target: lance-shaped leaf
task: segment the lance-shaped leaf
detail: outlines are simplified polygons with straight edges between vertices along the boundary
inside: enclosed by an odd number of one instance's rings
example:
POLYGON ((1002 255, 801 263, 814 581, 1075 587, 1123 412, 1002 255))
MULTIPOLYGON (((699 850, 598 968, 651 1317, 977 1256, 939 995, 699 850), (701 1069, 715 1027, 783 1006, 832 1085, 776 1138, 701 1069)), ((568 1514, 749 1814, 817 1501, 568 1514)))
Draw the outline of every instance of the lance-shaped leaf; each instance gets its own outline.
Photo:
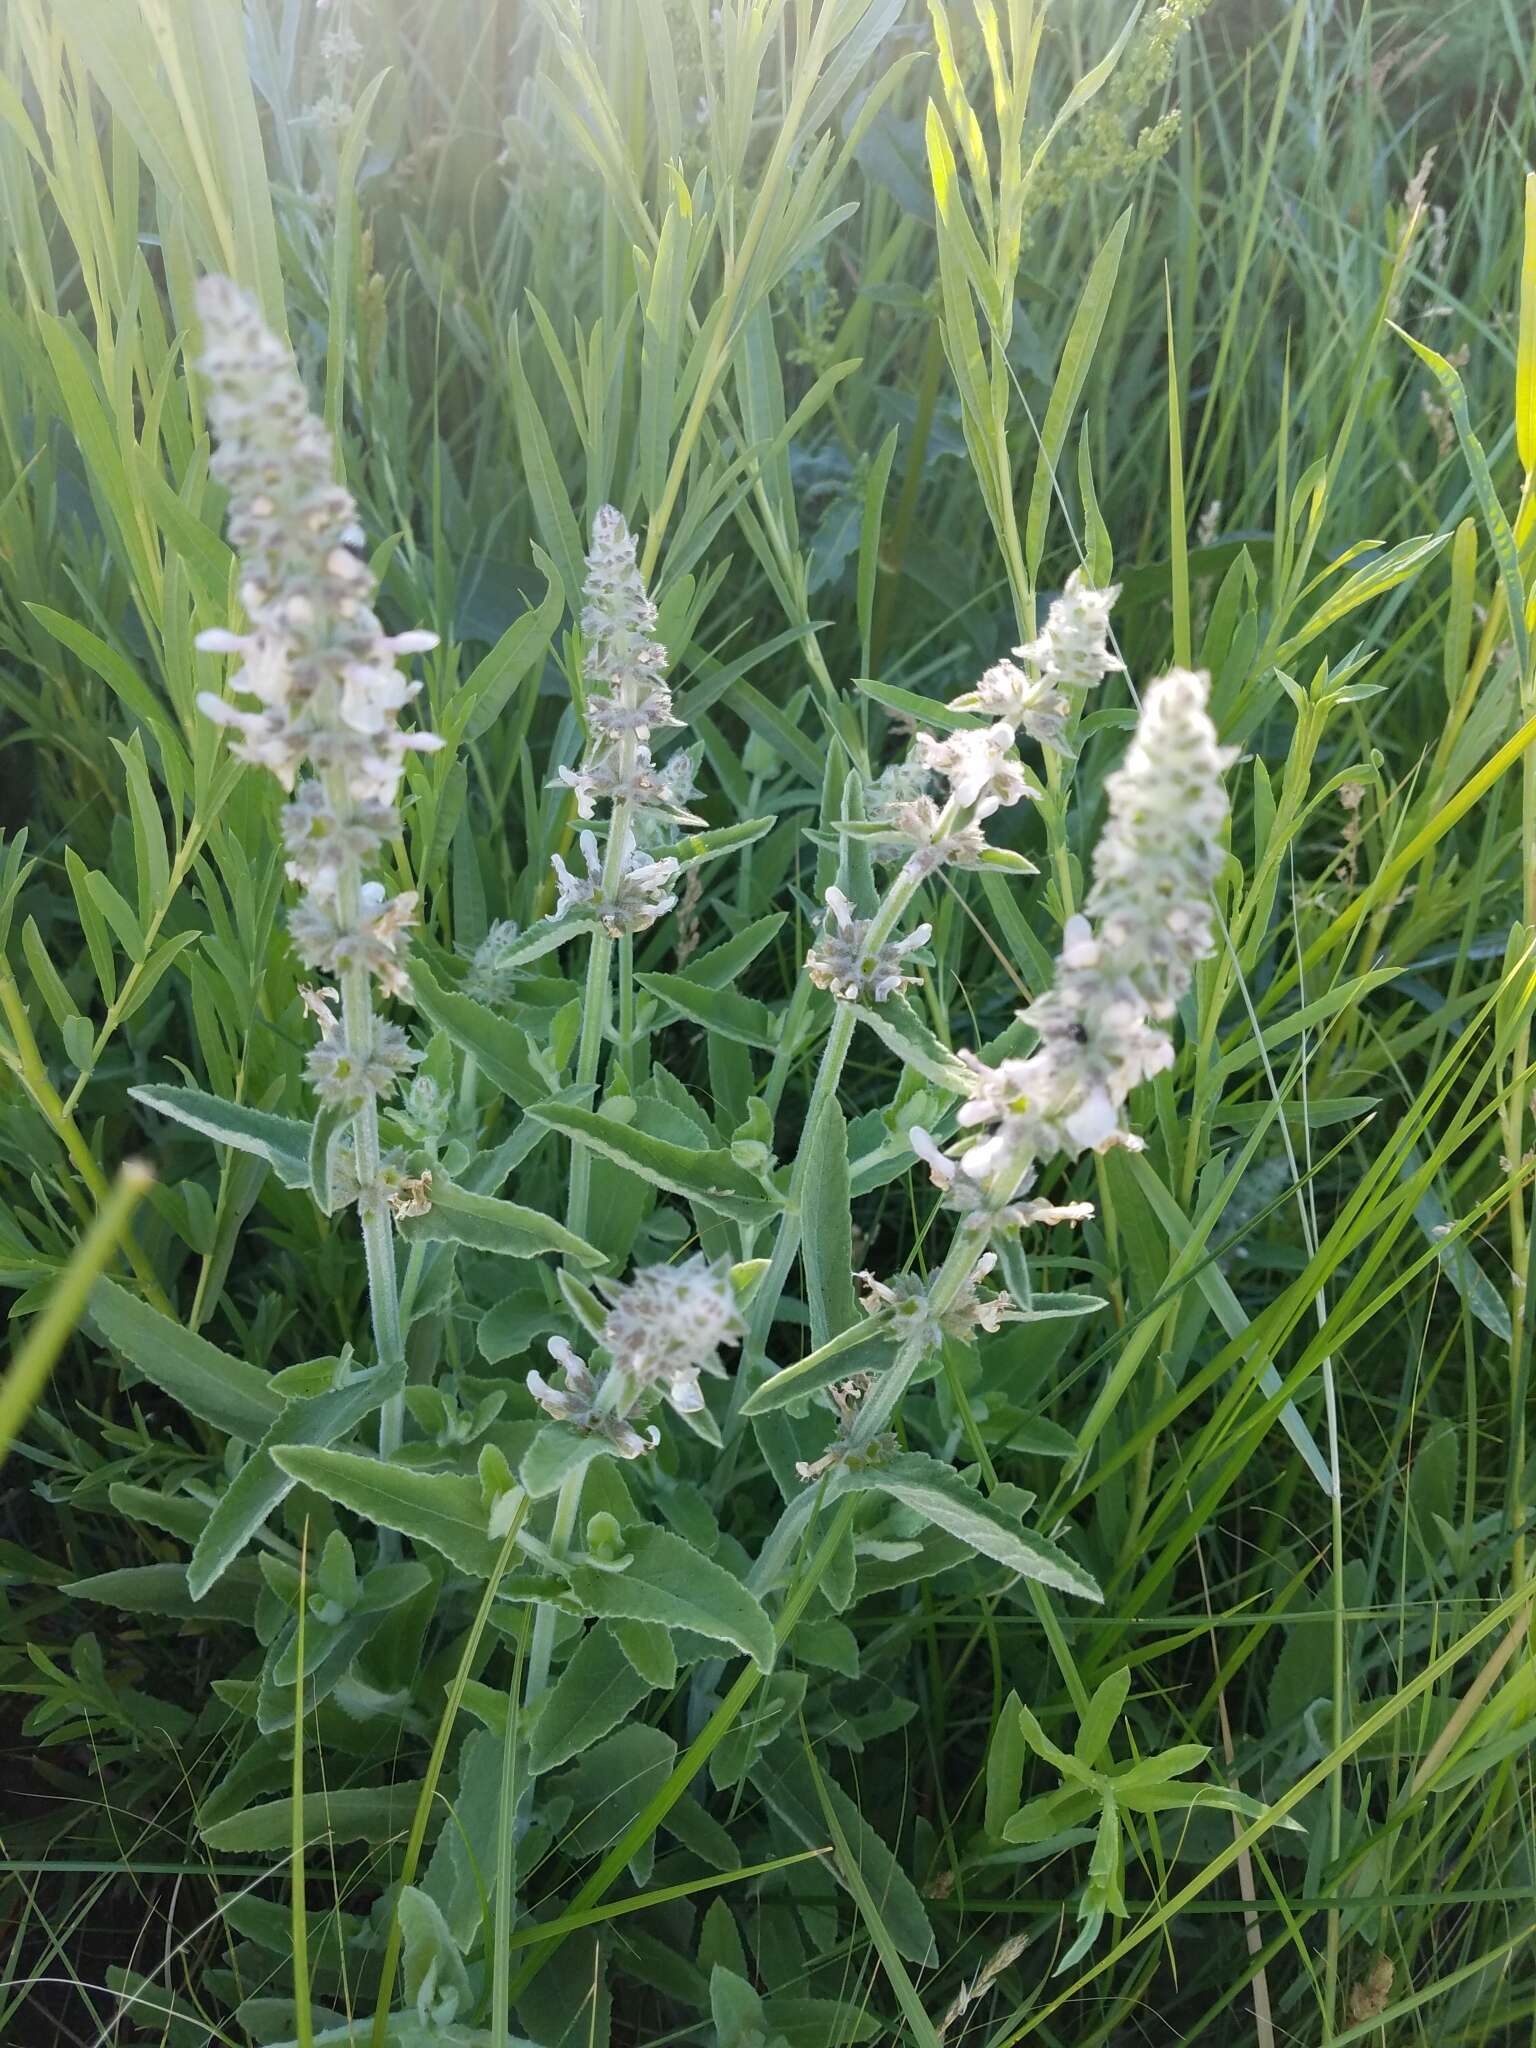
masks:
POLYGON ((952 1096, 968 1094, 970 1081, 966 1068, 921 1020, 912 1007, 897 997, 877 1006, 860 1006, 859 1016, 892 1051, 920 1075, 952 1096))
POLYGON ((479 1066, 493 1085, 522 1108, 548 1094, 548 1084, 535 1069, 524 1034, 513 1024, 470 996, 440 986, 420 957, 413 957, 410 967, 412 999, 423 1015, 462 1050, 473 1054, 479 1066))
POLYGON ((914 1452, 897 1455, 886 1464, 847 1474, 848 1490, 872 1490, 889 1495, 935 1526, 1019 1575, 1091 1601, 1102 1601, 1102 1591, 1088 1573, 1048 1540, 1023 1530, 1017 1520, 967 1484, 952 1468, 927 1454, 914 1452))
POLYGON ((767 1005, 727 988, 703 987, 680 974, 656 973, 636 976, 642 986, 681 1015, 707 1030, 755 1048, 770 1049, 777 1043, 778 1017, 767 1005))
POLYGON ((89 1319, 108 1345, 129 1361, 142 1375, 181 1404, 188 1412, 221 1432, 251 1445, 259 1444, 283 1412, 283 1401, 264 1372, 227 1354, 105 1278, 97 1281, 90 1294, 89 1319))
POLYGON ((653 1688, 650 1680, 640 1674, 609 1629, 599 1626, 583 1635, 551 1690, 541 1697, 529 1737, 529 1764, 536 1775, 551 1769, 586 1750, 623 1721, 653 1688))
POLYGON ((310 1186, 311 1126, 306 1122, 231 1102, 188 1086, 135 1086, 128 1091, 136 1101, 222 1144, 263 1159, 289 1188, 306 1189, 310 1186))
POLYGON ((491 1540, 479 1482, 461 1475, 418 1471, 363 1454, 320 1447, 287 1445, 274 1448, 272 1458, 287 1475, 350 1511, 436 1549, 469 1575, 487 1579, 494 1568, 499 1546, 491 1540))
POLYGON ((871 1316, 843 1331, 803 1359, 771 1376, 747 1397, 740 1412, 749 1417, 763 1415, 807 1399, 815 1391, 873 1366, 875 1350, 889 1346, 897 1336, 886 1317, 871 1316))
POLYGON ((234 1566, 204 1605, 193 1600, 185 1566, 177 1562, 128 1567, 72 1582, 63 1589, 73 1597, 92 1600, 124 1612, 180 1619, 226 1619, 249 1624, 263 1582, 253 1561, 244 1561, 234 1566))
POLYGON ((777 1206, 761 1182, 724 1149, 687 1146, 668 1141, 596 1113, 553 1101, 542 1101, 529 1105, 529 1113, 555 1130, 576 1139, 660 1187, 683 1196, 716 1213, 740 1221, 759 1223, 772 1214, 777 1206))
POLYGON ((937 1961, 937 1945, 919 1893, 882 1838, 868 1824, 857 1805, 832 1781, 824 1780, 820 1795, 806 1758, 786 1744, 760 1756, 751 1767, 751 1779, 770 1808, 807 1847, 823 1848, 829 1836, 823 1798, 829 1802, 841 1829, 852 1863, 878 1905, 886 1927, 898 1951, 914 1964, 929 1965, 937 1961))
MULTIPOLYGON (((417 1781, 384 1787, 320 1791, 303 1795, 298 1809, 299 1831, 305 1843, 328 1841, 334 1845, 359 1840, 379 1846, 411 1826, 423 1787, 417 1781)), ((294 1836, 295 1807, 290 1796, 255 1805, 218 1821, 202 1831, 205 1844, 214 1850, 238 1854, 291 1852, 294 1836)), ((441 1812, 434 1812, 433 1826, 441 1823, 441 1812)))
POLYGON ((670 1628, 685 1628, 741 1649, 764 1671, 772 1667, 775 1649, 774 1630, 764 1609, 735 1576, 676 1535, 658 1528, 640 1527, 625 1533, 630 1559, 624 1570, 599 1570, 592 1566, 574 1565, 569 1574, 573 1592, 591 1614, 618 1619, 655 1622, 670 1628))
POLYGON ((349 1434, 403 1385, 403 1367, 381 1367, 359 1375, 340 1387, 305 1398, 292 1398, 226 1490, 200 1534, 187 1574, 194 1599, 201 1599, 296 1483, 294 1477, 277 1464, 272 1452, 279 1446, 328 1446, 349 1434))
POLYGON ((473 1193, 434 1175, 429 1209, 422 1215, 404 1220, 401 1234, 410 1240, 447 1241, 510 1257, 529 1258, 552 1252, 590 1268, 605 1264, 605 1254, 546 1214, 503 1199, 473 1193))

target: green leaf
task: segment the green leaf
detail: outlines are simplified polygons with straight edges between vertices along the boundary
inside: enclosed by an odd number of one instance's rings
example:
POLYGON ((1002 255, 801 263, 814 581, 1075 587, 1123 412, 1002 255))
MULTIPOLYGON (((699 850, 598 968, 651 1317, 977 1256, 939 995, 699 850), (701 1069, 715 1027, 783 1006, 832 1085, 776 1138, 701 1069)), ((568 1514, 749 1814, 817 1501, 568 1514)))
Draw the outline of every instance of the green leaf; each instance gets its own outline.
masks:
MULTIPOLYGON (((1043 556, 1050 507, 1057 485, 1057 473, 1073 415, 1082 395, 1106 319, 1133 210, 1128 206, 1111 228, 1091 267, 1069 329, 1040 431, 1040 444, 1030 496, 1025 533, 1025 564, 1033 582, 1043 556)), ((1080 80, 1078 90, 1089 81, 1080 80)))
POLYGON ((848 1355, 857 1350, 891 1345, 897 1336, 885 1317, 869 1317, 841 1332, 805 1358, 771 1376, 747 1397, 740 1412, 749 1417, 764 1415, 807 1399, 812 1393, 855 1372, 869 1369, 873 1360, 862 1356, 856 1360, 848 1355))
MULTIPOLYGON (((866 1822, 857 1805, 833 1781, 823 1780, 822 1791, 842 1831, 849 1850, 848 1862, 878 1903, 883 1921, 899 1953, 920 1967, 937 1963, 938 1952, 931 1925, 917 1890, 884 1841, 866 1822)), ((749 1774, 770 1808, 807 1847, 823 1848, 828 1840, 827 1819, 805 1756, 781 1746, 770 1755, 759 1755, 749 1774)))
POLYGON ((646 990, 704 1029, 756 1048, 771 1049, 777 1044, 779 1016, 764 1004, 726 988, 703 988, 679 973, 642 973, 635 977, 646 990))
POLYGON ((697 957, 675 977, 698 989, 722 990, 738 979, 775 937, 786 921, 784 913, 775 912, 756 920, 730 938, 697 957))
POLYGON ((1010 1690, 996 1721, 987 1751, 985 1775, 984 1833, 995 1839, 1001 1838, 1005 1825, 1018 1809, 1027 1750, 1020 1719, 1020 1703, 1017 1693, 1010 1690))
POLYGON ((1439 533, 1420 536, 1400 543, 1351 576, 1311 613, 1302 631, 1285 642, 1273 657, 1278 665, 1287 665, 1299 651, 1353 610, 1400 584, 1441 551, 1451 536, 1439 533))
POLYGON ((879 552, 885 495, 899 437, 899 428, 892 426, 878 450, 866 478, 861 520, 856 605, 860 638, 861 666, 866 669, 871 665, 875 592, 879 565, 879 552))
POLYGON ((927 1454, 914 1452, 898 1455, 885 1464, 847 1475, 852 1490, 875 1490, 896 1499, 930 1523, 1022 1577, 1095 1602, 1104 1598, 1092 1576, 1046 1539, 1024 1532, 1017 1522, 964 1482, 952 1468, 927 1454))
POLYGON ((359 1453, 316 1447, 283 1444, 271 1452, 276 1464, 293 1479, 368 1520, 437 1549, 471 1577, 489 1578, 500 1547, 490 1539, 479 1481, 455 1474, 422 1472, 359 1453))
POLYGON ((860 1320, 852 1280, 851 1204, 846 1122, 835 1099, 825 1101, 807 1141, 806 1179, 801 1202, 802 1257, 813 1344, 819 1347, 860 1320))
POLYGON ((104 1278, 90 1290, 89 1319, 107 1344, 130 1362, 140 1373, 200 1420, 248 1444, 259 1444, 282 1413, 283 1399, 272 1390, 268 1374, 232 1357, 104 1278))
POLYGON ((463 1051, 473 1054, 479 1066, 493 1085, 524 1109, 548 1094, 549 1085, 533 1065, 525 1036, 515 1026, 473 998, 441 987, 419 957, 413 957, 410 967, 412 1001, 425 1017, 463 1051))
POLYGON ((739 1166, 725 1149, 686 1146, 666 1141, 598 1114, 553 1101, 527 1104, 530 1115, 569 1137, 578 1138, 599 1153, 669 1191, 683 1195, 707 1209, 734 1220, 757 1223, 765 1220, 778 1206, 755 1176, 739 1166))
POLYGON ((1471 428, 1465 389, 1457 370, 1443 356, 1390 323, 1433 375, 1449 408, 1481 513, 1491 541, 1506 600, 1509 630, 1515 646, 1519 673, 1523 678, 1530 669, 1530 642, 1525 610, 1525 588, 1519 549, 1495 487, 1482 444, 1471 428))
POLYGON ((621 1571, 600 1571, 589 1566, 575 1565, 568 1576, 577 1599, 594 1615, 619 1619, 656 1622, 670 1628, 685 1628, 741 1649, 765 1672, 772 1667, 775 1651, 773 1626, 760 1604, 735 1576, 676 1535, 661 1529, 642 1526, 625 1531, 630 1563, 621 1571))
MULTIPOLYGON (((654 1688, 669 1690, 676 1684, 678 1667, 676 1654, 669 1631, 663 1624, 643 1620, 616 1618, 610 1624, 614 1637, 638 1675, 654 1688)), ((683 1801, 682 1806, 692 1805, 692 1801, 683 1801)))
POLYGON ((676 859, 681 872, 742 849, 767 835, 778 821, 774 817, 744 820, 737 824, 683 836, 667 847, 667 854, 676 859))
POLYGON ((1083 1716, 1073 1753, 1077 1761, 1091 1768, 1099 1766, 1107 1750, 1114 1728, 1120 1717, 1129 1691, 1131 1676, 1129 1666, 1124 1666, 1106 1678, 1095 1691, 1083 1716))
POLYGON ((354 1377, 349 1383, 308 1398, 288 1399, 279 1416, 222 1496, 198 1539, 187 1574, 194 1598, 201 1598, 223 1574, 244 1545, 291 1490, 295 1479, 276 1464, 272 1454, 279 1445, 327 1446, 348 1434, 403 1386, 404 1367, 380 1367, 354 1377))
MULTIPOLYGON (((337 1845, 357 1841, 382 1847, 393 1837, 403 1835, 413 1821, 421 1790, 419 1782, 407 1782, 379 1788, 361 1788, 306 1793, 299 1805, 299 1825, 303 1840, 310 1844, 327 1841, 337 1845)), ((244 1809, 200 1831, 208 1848, 227 1853, 288 1853, 293 1836, 294 1802, 289 1796, 244 1809)))
POLYGON ((987 722, 981 715, 967 711, 958 711, 944 701, 922 695, 863 676, 854 679, 855 685, 861 692, 904 721, 911 720, 922 726, 944 731, 957 731, 982 728, 987 722))
POLYGON ((926 1080, 954 1096, 967 1094, 970 1081, 965 1067, 901 997, 895 997, 877 1006, 859 1006, 858 1016, 892 1052, 926 1080))
POLYGON ((529 1764, 535 1774, 541 1774, 584 1752, 623 1721, 652 1689, 650 1681, 639 1674, 610 1629, 598 1626, 583 1636, 551 1689, 541 1699, 529 1738, 529 1764))
MULTIPOLYGON (((1414 1208, 1414 1217, 1424 1236, 1434 1248, 1440 1266, 1472 1316, 1499 1341, 1507 1345, 1513 1340, 1509 1307, 1470 1249, 1465 1231, 1459 1229, 1431 1186, 1426 1188, 1414 1208)), ((1400 1177, 1407 1181, 1423 1170, 1422 1157, 1410 1147, 1401 1162, 1400 1177)))
POLYGON ((470 1192, 434 1174, 429 1208, 424 1214, 404 1220, 400 1233, 408 1240, 459 1243, 476 1249, 515 1258, 530 1258, 552 1252, 590 1268, 605 1264, 605 1254, 551 1217, 512 1202, 470 1192))
POLYGON ((232 1103, 190 1087, 153 1085, 132 1087, 127 1091, 134 1100, 225 1145, 263 1159, 289 1188, 309 1189, 311 1126, 298 1120, 232 1103))
POLYGON ((96 1601, 128 1613, 192 1620, 232 1620, 248 1626, 263 1582, 254 1563, 240 1563, 231 1569, 209 1597, 200 1602, 193 1599, 185 1566, 179 1563, 163 1563, 111 1571, 67 1584, 64 1588, 72 1597, 96 1601))
POLYGON ((533 553, 546 580, 546 590, 538 605, 519 615, 471 672, 449 703, 442 719, 445 742, 450 749, 480 739, 502 714, 512 694, 545 658, 564 608, 564 594, 558 569, 548 555, 535 545, 533 553))
POLYGON ((596 1458, 613 1456, 613 1447, 604 1437, 584 1434, 566 1424, 550 1423, 540 1428, 519 1466, 518 1479, 531 1499, 538 1500, 557 1493, 567 1477, 585 1468, 596 1458))

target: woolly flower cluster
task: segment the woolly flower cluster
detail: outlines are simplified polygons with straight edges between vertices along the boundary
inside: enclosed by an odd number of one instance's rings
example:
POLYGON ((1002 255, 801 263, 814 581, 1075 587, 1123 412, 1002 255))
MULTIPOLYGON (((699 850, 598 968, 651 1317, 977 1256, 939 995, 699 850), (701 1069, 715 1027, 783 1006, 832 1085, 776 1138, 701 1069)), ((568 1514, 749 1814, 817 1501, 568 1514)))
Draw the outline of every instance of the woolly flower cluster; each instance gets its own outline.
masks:
MULTIPOLYGON (((229 490, 228 534, 242 565, 241 595, 251 630, 203 632, 198 647, 241 658, 228 687, 256 705, 246 710, 206 692, 197 700, 205 715, 234 732, 233 752, 272 773, 292 796, 281 816, 289 873, 305 893, 290 922, 299 957, 326 975, 372 978, 392 995, 405 986, 399 948, 417 907, 414 891, 388 896, 381 884, 360 879, 399 824, 395 805, 408 753, 442 745, 430 732, 402 732, 397 720, 422 687, 402 674, 396 659, 437 645, 430 631, 386 636, 372 607, 376 581, 355 549, 361 542, 354 501, 334 479, 330 437, 311 412, 290 351, 264 325, 254 300, 227 279, 211 276, 197 287, 210 420, 218 443, 211 470, 229 490)), ((393 1027, 373 1025, 371 1042, 351 1043, 327 1010, 322 1044, 311 1057, 311 1077, 323 1099, 347 1106, 388 1090, 412 1058, 393 1027)))
POLYGON ((880 1003, 915 979, 906 972, 906 957, 924 945, 933 928, 925 922, 901 940, 871 942, 871 920, 859 920, 846 893, 834 886, 826 891, 826 914, 822 935, 808 953, 806 967, 813 984, 846 1001, 880 1003))
POLYGON ((581 617, 587 743, 579 768, 560 768, 557 782, 573 791, 579 818, 594 820, 600 803, 611 806, 608 845, 600 858, 596 833, 582 832, 579 841, 585 873, 573 873, 558 854, 553 860, 558 886, 556 917, 581 908, 596 917, 611 936, 644 931, 675 905, 676 858, 652 855, 640 842, 648 824, 699 826, 703 822, 685 808, 691 789, 691 765, 686 755, 676 755, 659 767, 648 744, 657 729, 680 726, 665 679, 667 652, 656 636, 657 614, 637 566, 635 541, 618 510, 605 505, 594 518, 581 617))
MULTIPOLYGON (((1061 597, 1052 603, 1041 636, 986 672, 974 689, 954 699, 954 710, 984 713, 991 721, 986 727, 963 727, 942 737, 919 731, 910 760, 885 771, 869 792, 870 823, 850 828, 904 863, 896 889, 904 894, 941 867, 975 869, 988 861, 988 845, 981 826, 993 813, 1041 794, 1017 753, 1019 734, 1065 751, 1064 729, 1075 703, 1069 691, 1085 692, 1122 665, 1108 647, 1109 614, 1117 589, 1095 589, 1075 573, 1061 597), (948 786, 942 803, 927 792, 934 777, 948 786)), ((903 963, 928 935, 927 925, 901 941, 893 937, 894 918, 860 919, 844 891, 829 889, 820 933, 807 955, 806 969, 813 983, 847 1002, 880 1004, 913 980, 903 963)))
POLYGON ((1155 1020, 1169 1019, 1192 984, 1194 968, 1213 948, 1212 886, 1221 868, 1227 806, 1221 778, 1234 755, 1219 745, 1207 711, 1207 678, 1177 670, 1150 686, 1126 760, 1106 784, 1109 816, 1094 856, 1094 879, 1085 910, 1065 925, 1054 985, 1021 1013, 1040 1038, 1034 1053, 989 1067, 967 1052, 972 1090, 956 1115, 962 1130, 978 1134, 947 1155, 920 1129, 911 1141, 952 1204, 986 1227, 1074 1219, 1084 1211, 1019 1200, 1031 1183, 1036 1161, 1137 1142, 1122 1128, 1121 1113, 1132 1088, 1172 1062, 1173 1044, 1155 1020))
POLYGON ((600 1280, 597 1284, 609 1307, 600 1338, 610 1363, 597 1375, 564 1338, 549 1339, 549 1352, 561 1369, 562 1386, 553 1388, 537 1370, 527 1375, 527 1384, 537 1403, 554 1419, 602 1436, 625 1458, 638 1458, 660 1440, 654 1424, 642 1430, 635 1424, 662 1398, 682 1417, 696 1417, 706 1409, 699 1374, 725 1375, 719 1352, 738 1344, 745 1329, 728 1272, 697 1255, 684 1262, 641 1268, 626 1282, 600 1280))
POLYGON ((1072 700, 1064 694, 1068 689, 1087 690, 1096 687, 1107 673, 1124 669, 1108 645, 1110 611, 1118 593, 1118 585, 1096 590, 1074 571, 1061 596, 1050 605, 1044 631, 1035 640, 1014 650, 1012 659, 1002 661, 986 671, 973 691, 954 700, 957 708, 975 710, 1010 724, 1044 745, 1066 752, 1063 735, 1072 700))

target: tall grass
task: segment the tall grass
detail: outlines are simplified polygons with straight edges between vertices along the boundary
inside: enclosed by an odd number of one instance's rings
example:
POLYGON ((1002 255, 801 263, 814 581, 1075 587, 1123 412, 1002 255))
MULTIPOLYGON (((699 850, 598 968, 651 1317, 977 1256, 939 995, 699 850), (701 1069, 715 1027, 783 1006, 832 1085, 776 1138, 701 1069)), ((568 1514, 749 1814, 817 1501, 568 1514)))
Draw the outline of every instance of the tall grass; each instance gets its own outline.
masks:
MULTIPOLYGON (((1528 595, 1536 518, 1536 223, 1530 26, 1514 10, 1279 6, 923 6, 890 0, 453 4, 453 0, 12 0, 0 23, 0 759, 0 1258, 16 1345, 0 1390, 9 1794, 0 1810, 0 2032, 15 2042, 583 2042, 1514 2042, 1535 2037, 1529 1398, 1536 748, 1528 595), (233 275, 295 350, 359 510, 386 622, 436 630, 415 713, 450 745, 415 761, 384 871, 421 894, 413 1030, 436 1101, 436 1213, 400 1225, 409 1441, 388 1470, 472 1491, 464 1529, 432 1537, 301 1444, 290 1489, 196 1598, 186 1567, 268 1416, 342 1398, 376 1359, 356 1220, 327 1206, 334 1134, 315 1126, 274 791, 195 709, 224 671, 194 640, 240 604, 198 376, 197 278, 233 275), (1105 1304, 943 1347, 894 1420, 1101 1588, 1092 1607, 849 1492, 752 1577, 832 1417, 763 1413, 762 1385, 855 1324, 851 1269, 940 1274, 950 1233, 904 1134, 942 1114, 952 1051, 1022 1052, 1012 1014, 1048 981, 1146 682, 1173 663, 1208 671, 1233 812, 1213 954, 1178 1017, 1179 1061, 1132 1098, 1144 1146, 1054 1169, 1044 1192, 1095 1205, 1086 1226, 1029 1238, 1031 1298, 1105 1304), (929 883, 905 1036, 856 1023, 801 971, 830 884, 862 875, 861 811, 911 730, 1039 626, 1075 569, 1119 588, 1113 675, 996 840, 1037 867, 929 883), (583 553, 605 503, 630 519, 697 767, 704 851, 654 930, 517 958, 581 829, 558 773, 583 753, 583 553), (715 1447, 689 1442, 529 1500, 527 1367, 602 1313, 585 1282, 703 1251, 736 1264, 744 1336, 715 1447), (543 1733, 585 1696, 574 1644, 637 1517, 751 1590, 772 1641, 605 1620, 587 1630, 593 1746, 543 1733), (356 1609, 359 1566, 392 1622, 324 1663, 356 1609), (1137 1805, 1138 1763, 1207 1790, 1137 1805), (189 1129, 182 1084, 228 1108, 189 1129)), ((330 1441, 379 1441, 366 1389, 330 1441)))

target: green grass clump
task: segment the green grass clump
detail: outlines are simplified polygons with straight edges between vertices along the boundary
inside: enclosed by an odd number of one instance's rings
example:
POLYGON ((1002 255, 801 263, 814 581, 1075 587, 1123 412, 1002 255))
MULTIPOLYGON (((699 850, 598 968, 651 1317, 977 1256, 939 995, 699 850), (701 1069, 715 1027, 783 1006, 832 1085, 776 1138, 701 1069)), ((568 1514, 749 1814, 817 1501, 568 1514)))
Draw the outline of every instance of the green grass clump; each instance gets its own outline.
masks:
POLYGON ((995 0, 493 0, 10 0, 0 35, 0 1264, 15 1340, 0 1385, 8 1796, 0 1804, 0 2037, 12 2042, 591 2048, 598 2044, 1523 2042, 1536 2030, 1530 1393, 1536 869, 1536 196, 1530 39, 1512 11, 995 0), (266 709, 242 760, 218 723, 266 709))

